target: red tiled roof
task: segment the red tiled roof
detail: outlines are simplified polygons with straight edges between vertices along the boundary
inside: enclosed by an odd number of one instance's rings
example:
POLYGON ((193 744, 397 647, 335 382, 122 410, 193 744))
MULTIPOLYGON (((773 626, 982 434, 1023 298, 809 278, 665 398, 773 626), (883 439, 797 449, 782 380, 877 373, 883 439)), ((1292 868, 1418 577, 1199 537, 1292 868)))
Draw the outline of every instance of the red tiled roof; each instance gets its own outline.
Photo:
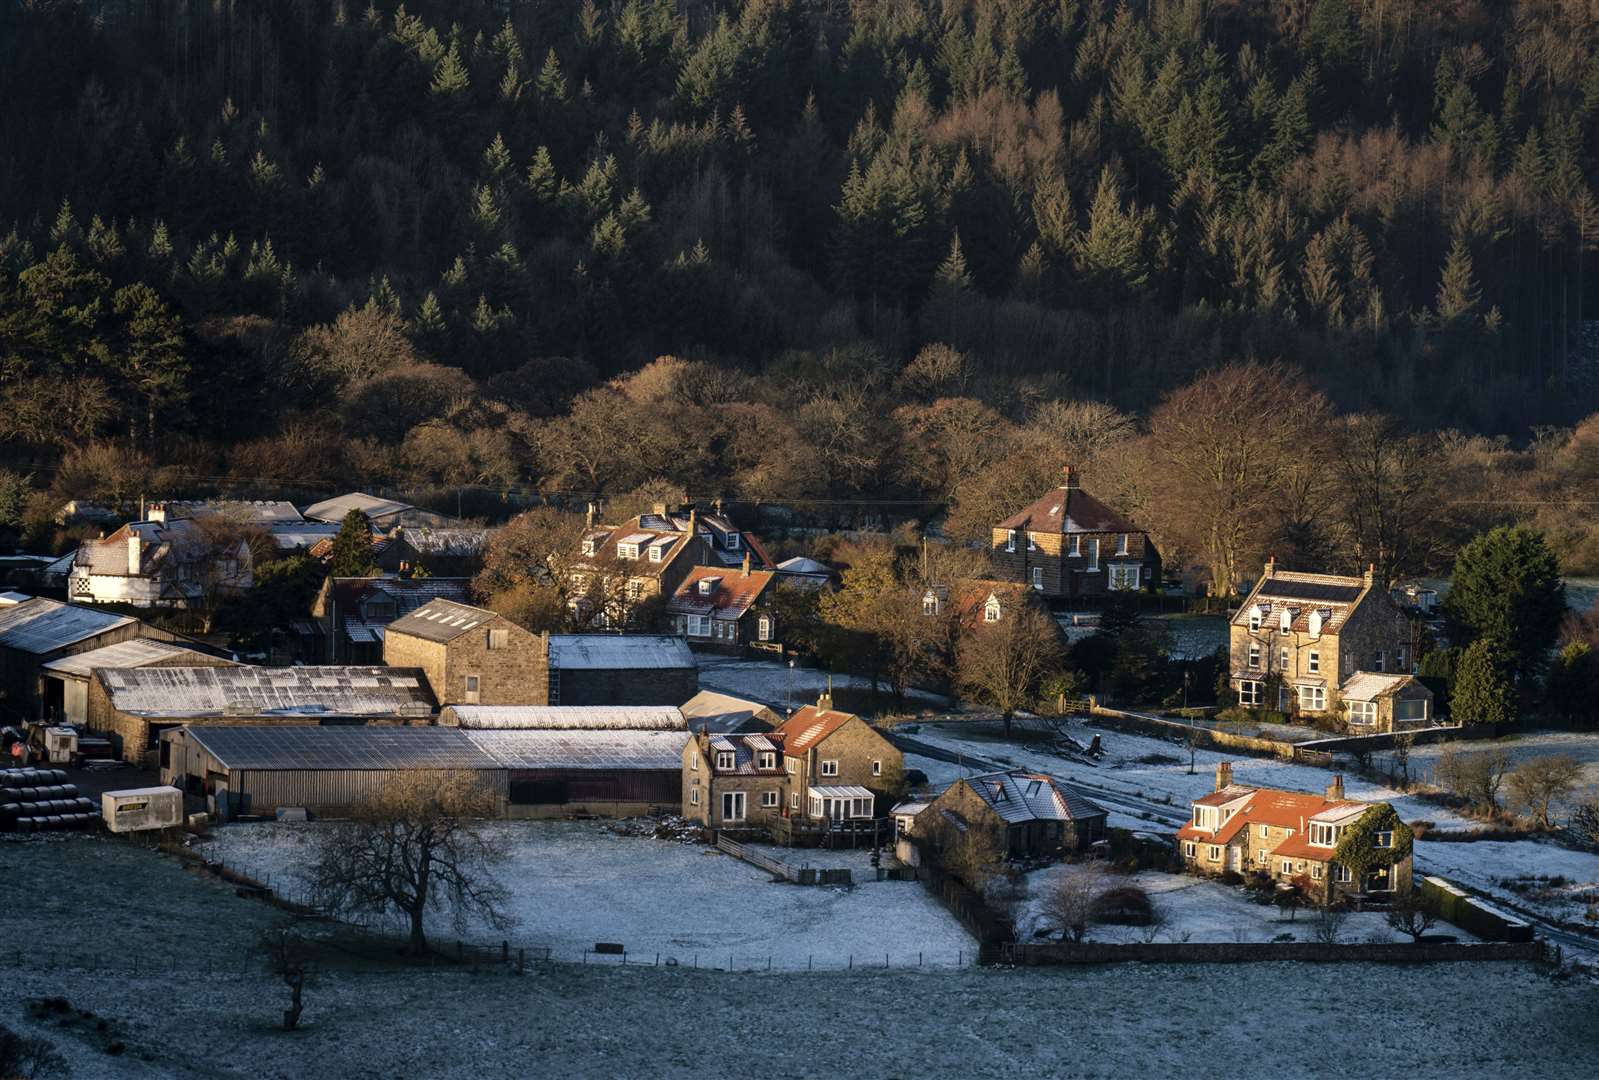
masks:
POLYGON ((1332 861, 1334 849, 1310 844, 1307 832, 1297 832, 1280 843, 1271 853, 1273 857, 1311 860, 1325 863, 1332 861))
POLYGON ((996 528, 1057 533, 1084 532, 1142 532, 1137 526, 1079 488, 1062 486, 1051 490, 1028 507, 1000 522, 996 528))
POLYGON ((753 533, 743 532, 743 544, 752 551, 757 558, 759 566, 770 569, 775 565, 764 547, 763 541, 753 533))
POLYGON ((1236 785, 1192 801, 1197 805, 1216 806, 1227 804, 1247 794, 1248 800, 1214 833, 1195 827, 1190 820, 1177 833, 1178 840, 1193 840, 1209 843, 1226 844, 1250 825, 1261 824, 1294 830, 1290 840, 1298 839, 1305 833, 1310 819, 1319 814, 1341 807, 1365 805, 1347 800, 1329 800, 1320 795, 1266 788, 1251 788, 1236 785))
POLYGON ((736 568, 708 567, 694 567, 667 603, 667 610, 675 614, 715 614, 735 619, 748 611, 775 577, 772 571, 752 571, 747 574, 736 568), (700 582, 716 578, 716 584, 709 595, 701 595, 700 582))
POLYGON ((802 753, 823 740, 854 717, 854 714, 830 709, 820 709, 815 706, 805 706, 796 712, 774 731, 783 738, 785 752, 794 755, 802 753))

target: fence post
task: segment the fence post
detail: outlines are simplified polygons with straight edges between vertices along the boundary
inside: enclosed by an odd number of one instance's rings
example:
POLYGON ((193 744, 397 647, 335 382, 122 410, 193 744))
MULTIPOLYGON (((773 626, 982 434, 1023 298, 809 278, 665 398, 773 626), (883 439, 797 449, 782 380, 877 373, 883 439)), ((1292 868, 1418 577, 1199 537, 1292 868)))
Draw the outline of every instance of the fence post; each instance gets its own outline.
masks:
POLYGON ((848 966, 849 970, 853 970, 853 955, 852 952, 849 956, 849 961, 848 966))

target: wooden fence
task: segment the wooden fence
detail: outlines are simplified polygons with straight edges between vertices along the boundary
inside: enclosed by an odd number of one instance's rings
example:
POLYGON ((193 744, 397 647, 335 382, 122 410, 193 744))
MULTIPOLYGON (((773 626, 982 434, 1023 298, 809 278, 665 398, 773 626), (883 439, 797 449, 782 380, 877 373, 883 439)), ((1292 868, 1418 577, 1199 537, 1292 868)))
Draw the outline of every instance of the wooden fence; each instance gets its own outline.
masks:
POLYGON ((798 867, 767 855, 752 847, 733 840, 723 834, 718 834, 716 840, 717 847, 724 852, 789 882, 804 885, 853 885, 852 872, 847 868, 826 868, 798 867))

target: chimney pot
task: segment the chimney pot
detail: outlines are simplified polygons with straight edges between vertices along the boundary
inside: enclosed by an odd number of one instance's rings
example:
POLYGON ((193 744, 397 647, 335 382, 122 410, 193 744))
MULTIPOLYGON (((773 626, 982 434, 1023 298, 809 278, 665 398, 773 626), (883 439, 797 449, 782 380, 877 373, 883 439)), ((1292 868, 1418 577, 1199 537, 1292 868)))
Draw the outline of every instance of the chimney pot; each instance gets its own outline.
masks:
POLYGON ((1326 795, 1328 801, 1337 802, 1342 802, 1345 798, 1345 792, 1343 778, 1341 775, 1334 775, 1331 780, 1327 788, 1326 795))
POLYGON ((1264 576, 1268 578, 1274 576, 1275 568, 1275 558, 1273 554, 1266 560, 1264 571, 1264 576))
POLYGON ((1216 790, 1221 791, 1232 784, 1232 762, 1219 762, 1216 767, 1216 790))
POLYGON ((746 550, 743 555, 741 576, 746 578, 750 575, 751 561, 750 553, 746 550))
POLYGON ((1066 464, 1063 468, 1063 487, 1068 490, 1076 489, 1078 486, 1078 480, 1076 470, 1074 466, 1070 464, 1066 464))

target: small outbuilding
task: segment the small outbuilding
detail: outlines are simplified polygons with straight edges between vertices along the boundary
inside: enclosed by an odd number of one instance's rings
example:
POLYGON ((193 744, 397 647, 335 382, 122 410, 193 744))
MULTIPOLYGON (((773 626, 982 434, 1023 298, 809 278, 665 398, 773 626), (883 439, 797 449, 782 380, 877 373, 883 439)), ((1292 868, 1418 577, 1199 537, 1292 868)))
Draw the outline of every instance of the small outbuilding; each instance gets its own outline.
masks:
POLYGON ((102 818, 110 832, 119 833, 154 830, 177 827, 183 824, 183 794, 178 788, 170 786, 158 786, 106 792, 101 797, 102 818))
POLYGON ((893 807, 897 833, 944 848, 960 834, 974 834, 986 848, 1006 857, 1039 857, 1079 850, 1105 837, 1108 812, 1074 788, 1046 774, 1014 769, 960 778, 932 798, 918 798, 893 807))
POLYGON ((1356 672, 1339 688, 1339 698, 1344 710, 1345 719, 1351 734, 1368 734, 1410 730, 1429 726, 1432 722, 1433 692, 1414 676, 1407 674, 1389 674, 1374 672, 1356 672))

